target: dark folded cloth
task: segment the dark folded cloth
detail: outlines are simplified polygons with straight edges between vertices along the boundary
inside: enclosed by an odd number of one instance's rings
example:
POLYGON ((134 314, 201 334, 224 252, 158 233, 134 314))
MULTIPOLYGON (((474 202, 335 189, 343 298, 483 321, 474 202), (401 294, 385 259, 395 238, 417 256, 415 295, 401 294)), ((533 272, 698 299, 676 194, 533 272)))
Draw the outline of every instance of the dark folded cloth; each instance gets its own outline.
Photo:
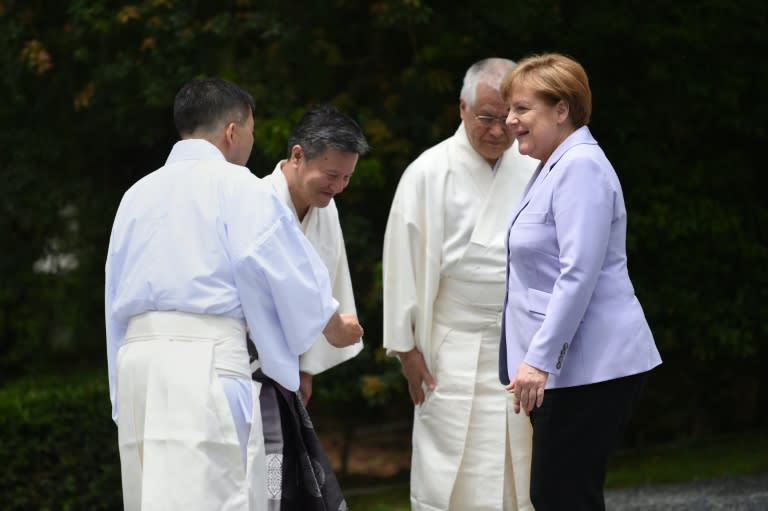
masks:
POLYGON ((290 391, 269 378, 259 369, 253 373, 253 379, 263 384, 260 396, 267 462, 267 482, 268 506, 270 511, 344 511, 348 509, 334 472, 317 436, 308 413, 298 393, 290 391))

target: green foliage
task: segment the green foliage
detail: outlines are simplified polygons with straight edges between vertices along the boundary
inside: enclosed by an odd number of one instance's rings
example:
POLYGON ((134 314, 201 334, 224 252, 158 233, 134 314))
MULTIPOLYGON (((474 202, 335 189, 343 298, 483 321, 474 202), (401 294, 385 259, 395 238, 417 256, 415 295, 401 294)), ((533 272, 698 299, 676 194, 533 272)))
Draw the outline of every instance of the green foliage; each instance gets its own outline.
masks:
POLYGON ((0 390, 0 449, 0 493, 4 511, 113 510, 122 508, 120 473, 116 428, 110 417, 106 375, 100 375, 99 380, 68 377, 68 383, 57 381, 27 381, 0 390))
POLYGON ((589 73, 595 102, 591 128, 620 174, 629 211, 628 249, 631 274, 666 363, 651 378, 629 439, 637 443, 686 433, 701 434, 743 428, 768 420, 768 377, 759 365, 768 355, 763 308, 768 298, 766 176, 755 163, 766 136, 767 103, 760 100, 768 82, 768 65, 753 56, 768 54, 768 6, 755 0, 700 0, 695 8, 666 2, 474 2, 415 0, 329 0, 296 7, 287 2, 244 0, 213 2, 166 0, 44 2, 40 0, 0 0, 0 176, 0 235, 14 248, 0 253, 0 381, 62 362, 103 366, 103 266, 112 217, 123 192, 139 178, 162 164, 175 137, 170 110, 176 89, 193 77, 217 75, 239 82, 257 99, 256 145, 248 165, 256 175, 265 176, 283 156, 288 132, 301 113, 314 102, 331 102, 358 118, 374 149, 362 159, 348 189, 338 198, 360 314, 366 329, 366 349, 359 359, 318 378, 319 403, 355 406, 369 416, 407 412, 407 395, 396 364, 381 355, 381 245, 390 201, 402 170, 422 151, 453 132, 458 124, 458 93, 465 68, 480 58, 497 55, 515 58, 545 51, 560 51, 581 60, 589 73), (48 273, 35 270, 36 260, 61 261, 60 256, 74 256, 77 267, 48 273), (739 403, 741 413, 729 424, 713 402, 739 403))

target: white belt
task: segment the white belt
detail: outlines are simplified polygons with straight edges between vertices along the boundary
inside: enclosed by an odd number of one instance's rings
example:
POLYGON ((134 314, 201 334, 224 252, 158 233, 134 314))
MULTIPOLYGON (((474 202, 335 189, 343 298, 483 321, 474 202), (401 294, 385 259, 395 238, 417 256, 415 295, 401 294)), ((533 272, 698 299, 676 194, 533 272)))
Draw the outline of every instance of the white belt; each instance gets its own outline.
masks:
POLYGON ((249 357, 246 344, 246 328, 243 319, 220 316, 172 311, 153 311, 137 315, 129 320, 124 343, 156 340, 159 337, 176 342, 189 342, 204 341, 213 342, 215 346, 215 369, 220 376, 231 376, 250 379, 249 357))
POLYGON ((440 284, 434 307, 434 318, 441 323, 461 329, 483 328, 488 326, 500 324, 503 306, 504 292, 504 284, 499 282, 488 282, 490 283, 465 281, 443 277, 440 281, 440 284))

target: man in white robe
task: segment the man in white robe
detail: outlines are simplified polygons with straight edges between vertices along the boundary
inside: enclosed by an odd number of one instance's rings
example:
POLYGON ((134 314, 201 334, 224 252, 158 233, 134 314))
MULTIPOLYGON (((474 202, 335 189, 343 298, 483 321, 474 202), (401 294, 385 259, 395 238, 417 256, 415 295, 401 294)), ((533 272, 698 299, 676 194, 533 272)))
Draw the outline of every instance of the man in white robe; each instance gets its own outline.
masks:
MULTIPOLYGON (((362 131, 354 120, 330 105, 317 105, 308 110, 294 128, 288 142, 287 159, 278 162, 273 172, 263 179, 273 185, 277 194, 295 214, 303 232, 327 267, 331 281, 333 295, 340 304, 339 312, 356 313, 352 284, 345 245, 337 208, 333 197, 343 191, 349 183, 360 155, 367 153, 369 146, 362 131)), ((309 351, 300 357, 301 381, 300 390, 305 403, 310 400, 312 389, 312 375, 322 372, 357 355, 363 348, 362 342, 342 349, 334 348, 322 335, 309 351)))
POLYGON ((338 348, 357 343, 363 332, 354 315, 337 313, 338 302, 331 295, 327 270, 299 229, 292 214, 268 186, 244 168, 253 146, 253 98, 237 85, 218 79, 189 81, 176 96, 173 116, 182 139, 175 144, 164 166, 139 180, 124 194, 113 224, 105 271, 105 311, 110 395, 118 431, 124 506, 127 511, 192 510, 262 511, 267 508, 263 441, 258 398, 261 386, 251 380, 246 345, 246 328, 263 356, 262 371, 288 389, 297 390, 299 383, 298 357, 309 349, 321 332, 338 348))
MULTIPOLYGON (((288 140, 287 155, 264 180, 272 184, 277 194, 293 212, 304 234, 313 246, 328 269, 334 298, 339 302, 339 312, 356 313, 352 285, 343 235, 336 206, 333 197, 345 189, 355 169, 359 156, 366 153, 369 147, 364 135, 355 121, 331 105, 316 105, 308 110, 294 128, 288 140)), ((310 349, 300 357, 300 394, 305 405, 311 397, 313 376, 357 355, 363 348, 362 341, 341 349, 334 347, 324 336, 320 336, 310 349)), ((278 408, 280 389, 267 388, 263 391, 262 408, 267 460, 268 466, 281 466, 285 463, 298 464, 298 460, 288 460, 293 449, 284 449, 292 438, 284 438, 283 432, 290 429, 284 425, 288 419, 278 408)), ((298 491, 277 491, 287 482, 275 480, 285 474, 300 474, 300 468, 288 472, 284 469, 273 471, 269 486, 275 490, 268 495, 269 510, 299 509, 303 511, 314 509, 313 500, 303 501, 298 491)), ((310 428, 306 436, 295 444, 316 444, 318 452, 322 449, 310 428)), ((285 400, 282 410, 301 405, 292 400, 285 400)), ((302 480, 314 478, 312 473, 303 475, 302 480)), ((298 486, 295 481, 288 481, 288 488, 298 486)), ((301 416, 308 420, 306 412, 298 411, 301 416)))
POLYGON ((505 122, 508 108, 498 91, 502 78, 515 64, 510 60, 493 58, 477 62, 466 72, 458 108, 462 122, 453 136, 421 154, 403 173, 393 200, 385 234, 383 260, 384 312, 384 347, 399 358, 415 405, 411 473, 411 504, 413 511, 464 510, 531 510, 529 487, 531 437, 531 423, 512 411, 512 402, 498 381, 498 343, 504 294, 506 256, 503 237, 512 210, 538 162, 520 154, 505 122))

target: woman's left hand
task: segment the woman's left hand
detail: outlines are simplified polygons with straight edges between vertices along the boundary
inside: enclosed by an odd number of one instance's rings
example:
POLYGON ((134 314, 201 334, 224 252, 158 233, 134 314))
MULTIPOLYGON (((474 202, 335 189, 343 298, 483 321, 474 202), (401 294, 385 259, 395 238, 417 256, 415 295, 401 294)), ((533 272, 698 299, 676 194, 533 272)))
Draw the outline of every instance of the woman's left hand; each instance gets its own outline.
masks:
POLYGON ((531 366, 523 362, 519 367, 515 376, 512 380, 510 384, 505 387, 507 391, 514 394, 513 404, 515 413, 519 413, 521 409, 525 411, 526 415, 529 415, 534 406, 540 407, 543 402, 545 385, 548 377, 548 373, 531 366))

